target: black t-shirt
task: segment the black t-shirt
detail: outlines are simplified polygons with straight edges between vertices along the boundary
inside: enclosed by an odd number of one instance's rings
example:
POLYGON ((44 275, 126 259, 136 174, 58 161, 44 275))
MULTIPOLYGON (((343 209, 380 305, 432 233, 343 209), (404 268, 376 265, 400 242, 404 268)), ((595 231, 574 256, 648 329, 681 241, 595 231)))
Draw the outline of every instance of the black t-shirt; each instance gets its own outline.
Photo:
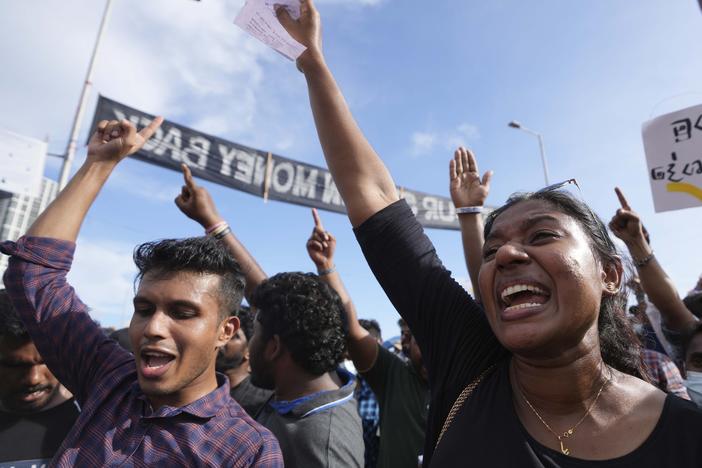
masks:
POLYGON ((232 388, 230 394, 249 415, 253 418, 255 418, 271 397, 273 395, 273 391, 260 388, 251 383, 250 377, 247 377, 235 387, 232 388))
POLYGON ((410 327, 422 351, 432 395, 424 454, 425 466, 429 466, 434 454, 434 446, 448 412, 461 391, 492 365, 497 366, 478 387, 457 415, 438 448, 435 466, 522 466, 526 467, 635 466, 614 464, 622 460, 636 459, 639 466, 670 466, 683 467, 702 466, 702 444, 697 443, 702 426, 702 413, 689 403, 668 398, 656 430, 640 448, 623 458, 604 462, 590 462, 564 457, 539 444, 523 429, 514 410, 507 369, 510 354, 496 339, 482 311, 472 298, 453 278, 441 263, 433 246, 404 200, 400 200, 375 214, 355 230, 360 245, 372 270, 391 301, 410 327))
POLYGON ((509 375, 509 359, 505 359, 489 373, 457 414, 451 427, 447 430, 433 455, 432 466, 444 467, 461 466, 527 467, 532 468, 580 468, 585 467, 608 468, 650 468, 673 467, 677 468, 702 466, 702 445, 699 440, 702 429, 702 412, 690 402, 673 395, 667 395, 659 420, 651 434, 642 445, 630 453, 619 458, 602 461, 584 460, 562 454, 539 443, 524 428, 515 411, 509 375), (476 453, 469 449, 470 445, 481 448, 476 453))
POLYGON ((45 464, 53 457, 78 417, 79 411, 74 399, 70 399, 65 402, 48 410, 31 414, 20 414, 8 413, 0 411, 0 467, 12 466, 19 468, 45 464))
POLYGON ((423 448, 429 398, 428 385, 417 373, 410 363, 405 362, 378 344, 379 351, 377 359, 374 365, 369 371, 362 374, 375 394, 380 408, 380 446, 377 467, 382 468, 416 468, 418 457, 423 448))

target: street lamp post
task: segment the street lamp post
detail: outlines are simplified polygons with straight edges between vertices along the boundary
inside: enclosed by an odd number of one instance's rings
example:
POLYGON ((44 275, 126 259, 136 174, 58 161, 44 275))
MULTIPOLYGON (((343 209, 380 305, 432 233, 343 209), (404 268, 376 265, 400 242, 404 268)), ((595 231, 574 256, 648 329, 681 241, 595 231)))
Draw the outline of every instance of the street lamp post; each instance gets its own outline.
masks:
POLYGON ((89 64, 88 70, 86 76, 81 93, 76 113, 74 117, 70 138, 67 146, 65 155, 58 182, 60 191, 64 188, 68 180, 72 163, 75 156, 78 136, 88 97, 94 66, 98 51, 107 23, 111 7, 112 0, 107 0, 97 38, 89 64))
POLYGON ((546 186, 550 185, 549 180, 548 170, 544 144, 542 135, 539 133, 529 129, 525 127, 520 123, 516 121, 511 121, 508 125, 509 127, 522 130, 528 133, 537 137, 539 144, 540 152, 542 163, 544 175, 545 182, 546 186))

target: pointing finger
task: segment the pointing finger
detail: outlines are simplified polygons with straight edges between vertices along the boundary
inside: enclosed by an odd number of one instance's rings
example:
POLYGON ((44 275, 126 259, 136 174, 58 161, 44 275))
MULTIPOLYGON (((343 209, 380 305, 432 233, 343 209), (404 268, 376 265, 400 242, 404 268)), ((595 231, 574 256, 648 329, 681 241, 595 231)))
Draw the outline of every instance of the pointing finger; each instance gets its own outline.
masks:
POLYGON ((455 180, 457 177, 456 167, 456 163, 454 159, 451 159, 449 165, 449 172, 450 180, 455 180))
POLYGON ((315 228, 324 231, 324 230, 321 219, 316 209, 317 208, 312 208, 312 213, 315 225, 315 228))
POLYGON ((186 164, 182 163, 181 168, 183 172, 184 178, 185 183, 188 188, 192 190, 196 188, 196 184, 195 183, 190 169, 186 164))
POLYGON ((623 193, 619 187, 615 187, 615 191, 619 200, 620 203, 623 209, 630 211, 631 211, 631 208, 628 203, 623 193))
POLYGON ((142 129, 138 134, 144 138, 144 140, 148 140, 156 131, 161 125, 164 120, 162 116, 157 116, 148 126, 142 129))

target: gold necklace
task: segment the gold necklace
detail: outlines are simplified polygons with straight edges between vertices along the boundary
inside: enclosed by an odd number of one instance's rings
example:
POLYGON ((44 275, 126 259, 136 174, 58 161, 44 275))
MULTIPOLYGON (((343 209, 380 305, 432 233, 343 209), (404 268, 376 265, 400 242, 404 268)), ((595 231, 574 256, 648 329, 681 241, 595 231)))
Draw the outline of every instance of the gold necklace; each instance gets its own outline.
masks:
POLYGON ((575 425, 569 429, 565 431, 562 435, 558 435, 540 415, 526 397, 518 382, 517 385, 523 399, 541 422, 547 429, 550 432, 556 437, 560 445, 561 452, 565 455, 570 455, 570 449, 564 445, 564 439, 567 439, 574 435, 575 430, 585 419, 590 413, 597 402, 605 386, 611 379, 607 379, 602 385, 597 393, 595 398, 588 408, 585 413, 575 425))

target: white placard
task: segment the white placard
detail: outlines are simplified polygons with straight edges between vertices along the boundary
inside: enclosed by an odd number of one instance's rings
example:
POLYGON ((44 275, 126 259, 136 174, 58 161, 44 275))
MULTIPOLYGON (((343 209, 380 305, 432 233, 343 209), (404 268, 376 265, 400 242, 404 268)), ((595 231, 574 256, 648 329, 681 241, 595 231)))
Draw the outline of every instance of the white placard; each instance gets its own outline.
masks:
POLYGON ((307 48, 290 36, 277 19, 274 9, 275 4, 283 5, 296 20, 299 16, 300 0, 281 0, 277 1, 267 0, 248 0, 235 19, 234 23, 248 33, 291 60, 296 60, 307 48))
POLYGON ((38 196, 43 175, 47 148, 46 142, 14 133, 0 128, 0 190, 23 195, 38 196))
POLYGON ((658 117, 643 124, 642 129, 644 145, 648 167, 648 173, 656 212, 667 211, 702 206, 702 104, 658 117))

